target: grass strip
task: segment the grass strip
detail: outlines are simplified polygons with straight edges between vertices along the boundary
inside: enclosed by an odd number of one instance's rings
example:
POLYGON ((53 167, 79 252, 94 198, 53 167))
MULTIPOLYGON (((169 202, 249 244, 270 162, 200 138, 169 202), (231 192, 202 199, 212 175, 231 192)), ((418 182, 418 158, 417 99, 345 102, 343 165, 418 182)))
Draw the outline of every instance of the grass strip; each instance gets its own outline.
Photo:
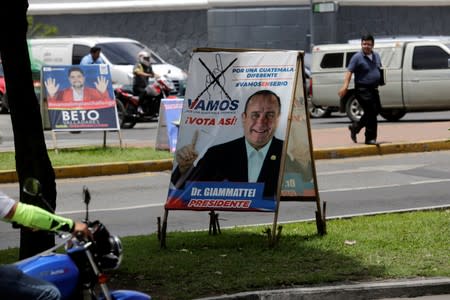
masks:
MULTIPOLYGON (((69 148, 59 149, 58 152, 51 150, 47 150, 53 167, 87 164, 92 164, 114 162, 143 161, 149 160, 172 159, 174 155, 166 151, 158 151, 151 147, 139 148, 134 148, 104 147, 84 147, 80 148, 69 148)), ((0 170, 15 170, 15 152, 0 152, 0 170)))
MULTIPOLYGON (((302 222, 283 225, 282 236, 276 247, 269 249, 264 226, 252 227, 239 227, 223 230, 221 235, 211 236, 206 232, 167 232, 167 249, 160 249, 156 234, 146 236, 126 237, 122 239, 124 247, 124 260, 121 267, 111 274, 111 287, 141 290, 149 294, 155 299, 187 299, 255 290, 289 288, 308 285, 406 278, 450 276, 450 209, 443 210, 369 216, 327 221, 328 234, 324 236, 317 235, 315 222, 302 222)), ((0 250, 0 263, 12 263, 19 253, 17 249, 0 250)))

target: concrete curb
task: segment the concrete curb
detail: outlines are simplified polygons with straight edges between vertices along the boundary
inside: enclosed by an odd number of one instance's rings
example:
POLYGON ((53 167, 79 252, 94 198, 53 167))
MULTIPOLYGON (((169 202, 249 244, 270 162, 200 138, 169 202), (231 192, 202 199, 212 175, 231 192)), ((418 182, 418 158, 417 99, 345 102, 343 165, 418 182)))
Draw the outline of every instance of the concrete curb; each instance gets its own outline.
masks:
MULTIPOLYGON (((102 176, 124 174, 129 174, 141 172, 155 172, 169 170, 172 168, 172 159, 166 159, 168 160, 145 161, 123 162, 88 165, 79 165, 59 167, 54 167, 56 178, 73 178, 97 176, 102 176)), ((10 170, 6 171, 0 171, 0 183, 4 183, 17 182, 18 180, 17 175, 15 170, 10 170)))
MULTIPOLYGON (((433 151, 450 150, 450 139, 444 140, 435 140, 415 142, 395 143, 390 144, 386 143, 375 146, 369 145, 356 145, 352 147, 341 147, 317 149, 314 150, 314 159, 330 159, 377 155, 382 155, 400 153, 426 152, 433 151)), ((56 178, 71 178, 112 175, 137 173, 140 172, 153 172, 169 170, 172 168, 172 159, 165 159, 167 160, 126 162, 108 163, 89 165, 81 165, 58 167, 54 167, 56 178)), ((15 170, 8 170, 6 171, 0 171, 0 183, 6 183, 17 182, 17 175, 15 170)))
POLYGON ((226 295, 214 297, 197 299, 198 300, 254 300, 258 299, 271 300, 349 300, 347 299, 358 300, 377 299, 397 297, 416 297, 428 295, 441 295, 448 294, 450 290, 450 278, 429 278, 427 279, 411 279, 398 281, 398 280, 363 283, 351 284, 342 284, 326 286, 303 287, 279 290, 273 290, 239 293, 231 295, 226 295))
POLYGON ((369 145, 356 145, 353 147, 339 147, 318 149, 314 150, 314 159, 329 159, 353 157, 361 156, 382 155, 401 153, 427 152, 432 151, 450 150, 450 139, 445 139, 443 140, 436 140, 412 142, 394 143, 382 143, 375 146, 369 145))

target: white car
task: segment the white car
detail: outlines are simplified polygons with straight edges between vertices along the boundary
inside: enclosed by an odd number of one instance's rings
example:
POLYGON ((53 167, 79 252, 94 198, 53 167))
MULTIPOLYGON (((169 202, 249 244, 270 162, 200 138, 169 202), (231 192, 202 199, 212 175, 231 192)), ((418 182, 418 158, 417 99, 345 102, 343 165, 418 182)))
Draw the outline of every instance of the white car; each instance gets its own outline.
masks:
POLYGON ((101 48, 101 57, 110 67, 113 86, 131 85, 133 77, 132 71, 137 59, 137 53, 144 50, 152 54, 152 65, 154 72, 162 75, 166 75, 170 80, 174 82, 178 94, 184 94, 185 83, 187 78, 187 73, 177 67, 167 63, 157 54, 146 46, 135 40, 124 38, 79 36, 81 37, 63 38, 49 38, 29 39, 28 41, 32 63, 40 65, 77 65, 81 61, 82 57, 89 53, 91 47, 97 46, 101 48))

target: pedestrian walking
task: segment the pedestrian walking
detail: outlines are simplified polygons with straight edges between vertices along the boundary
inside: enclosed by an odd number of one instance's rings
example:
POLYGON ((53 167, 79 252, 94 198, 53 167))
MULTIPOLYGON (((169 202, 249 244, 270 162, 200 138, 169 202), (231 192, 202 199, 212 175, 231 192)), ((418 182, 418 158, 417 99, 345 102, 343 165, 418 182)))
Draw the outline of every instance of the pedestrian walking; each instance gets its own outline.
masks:
POLYGON ((376 145, 377 133, 377 116, 381 109, 379 93, 378 88, 382 79, 380 70, 381 66, 381 59, 379 54, 373 51, 374 43, 374 37, 368 34, 361 37, 361 51, 354 54, 349 63, 345 75, 343 85, 337 94, 342 98, 347 94, 348 88, 352 75, 354 75, 355 95, 359 105, 363 108, 364 112, 360 120, 349 125, 350 135, 353 142, 357 143, 357 135, 365 126, 365 144, 372 145, 376 145))

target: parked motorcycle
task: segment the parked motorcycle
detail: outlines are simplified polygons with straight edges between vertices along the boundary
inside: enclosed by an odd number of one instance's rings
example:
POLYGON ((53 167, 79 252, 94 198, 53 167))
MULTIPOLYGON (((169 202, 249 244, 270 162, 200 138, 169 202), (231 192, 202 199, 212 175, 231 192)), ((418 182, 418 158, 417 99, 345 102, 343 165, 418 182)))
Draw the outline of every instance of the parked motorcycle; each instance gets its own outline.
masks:
POLYGON ((120 127, 126 129, 134 127, 137 122, 151 121, 157 119, 159 115, 159 110, 161 99, 166 98, 176 98, 175 96, 171 96, 171 93, 176 92, 174 83, 164 75, 161 75, 158 79, 149 81, 149 83, 146 89, 148 97, 145 97, 141 107, 144 112, 138 113, 139 99, 138 95, 134 95, 132 89, 125 87, 117 88, 114 90, 116 99, 116 103, 120 127))
MULTIPOLYGON (((61 236, 64 241, 54 247, 34 256, 15 263, 18 268, 28 275, 53 283, 59 290, 63 299, 76 300, 80 299, 99 300, 148 300, 152 297, 137 291, 127 290, 109 290, 107 283, 107 276, 101 271, 116 269, 120 266, 123 253, 121 241, 118 237, 110 234, 104 225, 99 221, 88 221, 88 207, 90 200, 89 190, 85 186, 83 193, 86 206, 86 216, 85 221, 93 235, 92 241, 68 234, 61 236), (65 246, 65 254, 58 253, 54 251, 65 246)), ((31 184, 25 184, 26 192, 35 196, 40 194, 40 186, 38 180, 31 184), (26 186, 34 188, 30 191, 26 186)))

